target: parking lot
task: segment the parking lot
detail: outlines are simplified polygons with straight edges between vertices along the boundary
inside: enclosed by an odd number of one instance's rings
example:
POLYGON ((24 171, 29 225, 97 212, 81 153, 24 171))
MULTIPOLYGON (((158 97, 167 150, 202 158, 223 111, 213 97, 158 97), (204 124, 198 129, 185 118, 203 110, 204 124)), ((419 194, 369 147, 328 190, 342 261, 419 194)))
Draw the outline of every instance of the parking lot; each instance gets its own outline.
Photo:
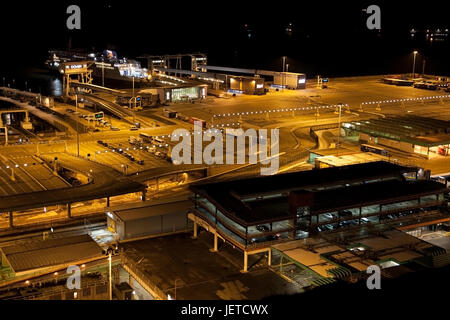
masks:
POLYGON ((162 155, 167 154, 167 149, 157 148, 146 144, 140 145, 133 145, 128 141, 123 139, 112 141, 107 140, 107 141, 98 140, 104 144, 97 142, 87 142, 80 144, 80 155, 88 158, 92 160, 106 165, 126 174, 129 174, 153 168, 164 167, 172 163, 162 155))

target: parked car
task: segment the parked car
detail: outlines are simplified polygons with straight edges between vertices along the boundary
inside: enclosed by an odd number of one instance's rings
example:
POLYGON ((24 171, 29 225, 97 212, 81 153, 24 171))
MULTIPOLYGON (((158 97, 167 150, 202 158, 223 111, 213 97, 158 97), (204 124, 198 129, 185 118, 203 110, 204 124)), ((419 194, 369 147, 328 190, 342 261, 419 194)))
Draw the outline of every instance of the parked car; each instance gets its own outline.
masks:
POLYGON ((255 227, 257 228, 256 229, 261 232, 268 232, 270 231, 269 227, 268 227, 265 225, 259 225, 255 227))

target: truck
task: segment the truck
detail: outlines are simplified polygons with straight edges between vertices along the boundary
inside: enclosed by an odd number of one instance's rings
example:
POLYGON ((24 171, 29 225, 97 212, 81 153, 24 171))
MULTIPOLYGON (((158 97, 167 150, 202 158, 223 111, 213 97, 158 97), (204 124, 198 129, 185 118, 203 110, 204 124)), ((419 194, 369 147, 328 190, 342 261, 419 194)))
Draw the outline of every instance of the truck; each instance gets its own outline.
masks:
POLYGON ((128 140, 129 143, 134 145, 135 144, 139 144, 143 143, 143 139, 141 138, 136 137, 134 136, 130 136, 128 140))
POLYGON ((198 118, 192 117, 190 118, 189 119, 189 123, 194 124, 196 122, 200 122, 202 128, 206 128, 207 126, 207 125, 206 121, 198 118))

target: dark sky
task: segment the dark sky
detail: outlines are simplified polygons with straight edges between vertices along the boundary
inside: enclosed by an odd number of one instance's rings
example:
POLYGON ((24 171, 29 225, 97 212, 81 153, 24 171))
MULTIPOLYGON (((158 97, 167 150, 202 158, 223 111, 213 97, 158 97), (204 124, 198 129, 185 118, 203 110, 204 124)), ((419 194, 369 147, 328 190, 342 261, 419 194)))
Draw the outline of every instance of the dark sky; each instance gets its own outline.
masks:
POLYGON ((111 1, 101 0, 73 1, 11 1, 6 7, 3 2, 0 14, 2 53, 1 65, 3 69, 19 65, 37 65, 45 59, 49 48, 66 48, 71 37, 73 47, 96 48, 99 52, 105 48, 117 49, 119 56, 133 57, 145 53, 158 54, 192 52, 207 52, 210 64, 264 68, 281 68, 281 56, 287 55, 290 71, 306 72, 309 76, 326 73, 330 75, 361 74, 387 72, 408 72, 411 58, 411 52, 416 49, 427 59, 427 65, 432 71, 442 74, 449 74, 450 39, 444 43, 430 43, 409 40, 409 28, 450 28, 450 19, 444 2, 436 3, 424 2, 418 5, 413 1, 392 1, 388 2, 372 1, 272 1, 268 3, 261 1, 182 1, 111 1), (361 10, 374 3, 381 7, 381 32, 366 29, 367 14, 361 10), (66 27, 66 8, 71 4, 80 5, 82 29, 69 31, 66 27), (288 23, 293 23, 293 33, 289 37, 284 30, 288 23), (252 30, 250 39, 247 30, 252 30))

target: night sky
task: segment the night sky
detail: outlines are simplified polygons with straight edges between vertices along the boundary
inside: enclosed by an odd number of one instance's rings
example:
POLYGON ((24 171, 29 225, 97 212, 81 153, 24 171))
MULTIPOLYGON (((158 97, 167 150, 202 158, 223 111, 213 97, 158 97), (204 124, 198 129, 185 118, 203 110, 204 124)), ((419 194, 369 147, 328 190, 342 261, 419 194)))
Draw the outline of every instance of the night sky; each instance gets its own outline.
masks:
POLYGON ((67 48, 70 39, 73 48, 115 49, 120 56, 134 57, 144 53, 155 54, 202 52, 208 53, 209 64, 242 67, 281 69, 281 56, 288 56, 289 71, 304 72, 310 77, 317 75, 330 76, 368 74, 394 72, 411 72, 412 50, 419 50, 418 66, 422 66, 421 59, 426 56, 428 73, 450 75, 450 39, 444 42, 411 41, 409 32, 410 28, 450 28, 450 18, 443 2, 430 5, 425 2, 418 4, 412 1, 395 1, 395 4, 377 1, 334 1, 329 3, 322 1, 273 1, 268 3, 263 1, 230 2, 224 1, 185 1, 181 4, 174 1, 74 1, 37 1, 31 2, 15 1, 1 8, 2 51, 1 69, 35 66, 42 67, 49 48, 67 48), (361 10, 372 4, 378 4, 381 9, 381 32, 366 29, 367 14, 361 10), (66 7, 71 4, 80 5, 82 29, 69 31, 66 27, 66 7), (292 22, 292 33, 288 35, 284 29, 292 22))

